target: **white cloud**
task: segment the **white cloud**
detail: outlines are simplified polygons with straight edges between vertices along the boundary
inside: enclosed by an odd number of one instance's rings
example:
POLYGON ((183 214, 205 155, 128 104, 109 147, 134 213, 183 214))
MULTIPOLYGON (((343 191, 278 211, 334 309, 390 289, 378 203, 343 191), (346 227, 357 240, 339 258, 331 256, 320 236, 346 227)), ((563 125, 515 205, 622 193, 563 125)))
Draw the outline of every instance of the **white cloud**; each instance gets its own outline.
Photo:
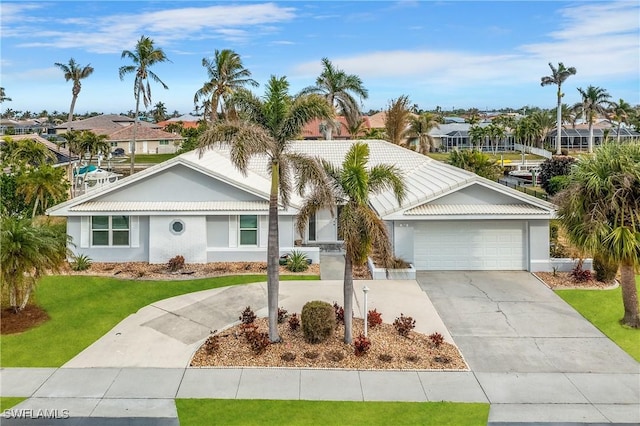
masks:
POLYGON ((39 68, 23 70, 13 73, 7 73, 3 75, 3 79, 15 81, 27 81, 36 79, 40 81, 51 80, 58 80, 63 79, 63 74, 58 68, 54 67, 48 67, 46 68, 39 68))

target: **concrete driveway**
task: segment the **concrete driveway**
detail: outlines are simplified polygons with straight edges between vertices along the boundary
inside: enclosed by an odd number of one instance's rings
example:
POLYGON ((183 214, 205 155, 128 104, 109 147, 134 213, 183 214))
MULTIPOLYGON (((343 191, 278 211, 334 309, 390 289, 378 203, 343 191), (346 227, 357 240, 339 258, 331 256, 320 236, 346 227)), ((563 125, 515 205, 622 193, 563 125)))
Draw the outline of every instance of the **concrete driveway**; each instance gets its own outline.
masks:
POLYGON ((490 423, 529 419, 540 422, 604 422, 634 423, 640 420, 640 372, 639 364, 580 315, 530 273, 524 272, 420 272, 417 277, 419 285, 428 295, 491 403, 490 423))

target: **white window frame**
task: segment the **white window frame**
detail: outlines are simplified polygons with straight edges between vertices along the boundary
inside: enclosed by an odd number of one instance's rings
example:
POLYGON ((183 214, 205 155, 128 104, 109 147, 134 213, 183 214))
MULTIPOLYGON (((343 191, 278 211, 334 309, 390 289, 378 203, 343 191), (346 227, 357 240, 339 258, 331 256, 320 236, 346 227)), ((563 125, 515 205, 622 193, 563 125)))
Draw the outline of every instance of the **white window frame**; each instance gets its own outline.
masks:
POLYGON ((91 247, 99 248, 102 247, 114 248, 115 247, 121 247, 125 248, 131 247, 132 235, 132 219, 130 216, 120 215, 116 215, 118 216, 127 217, 128 228, 113 228, 113 216, 101 215, 96 216, 91 216, 89 222, 89 233, 91 241, 91 247), (113 235, 114 231, 117 232, 121 232, 126 231, 128 236, 128 240, 127 244, 123 244, 113 245, 113 235), (108 224, 106 229, 93 229, 93 217, 104 217, 108 218, 108 224), (108 236, 108 244, 94 244, 94 231, 103 232, 107 232, 108 236))
POLYGON ((238 246, 247 247, 257 247, 260 241, 259 234, 259 227, 260 229, 259 220, 259 215, 238 215, 238 246), (255 232, 256 240, 255 244, 242 244, 242 231, 251 231, 255 232), (242 228, 242 217, 247 217, 245 216, 255 217, 256 224, 256 228, 242 228))

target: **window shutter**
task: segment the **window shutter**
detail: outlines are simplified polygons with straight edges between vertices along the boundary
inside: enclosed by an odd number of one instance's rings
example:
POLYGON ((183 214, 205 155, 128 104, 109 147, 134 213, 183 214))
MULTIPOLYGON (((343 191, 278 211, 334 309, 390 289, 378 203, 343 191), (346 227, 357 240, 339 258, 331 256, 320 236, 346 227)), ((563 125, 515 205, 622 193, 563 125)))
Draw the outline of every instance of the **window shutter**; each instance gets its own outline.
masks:
POLYGON ((260 247, 265 247, 267 246, 268 238, 268 216, 259 216, 259 228, 258 230, 259 234, 259 238, 258 242, 260 247))
POLYGON ((138 248, 140 246, 139 218, 138 216, 130 216, 130 246, 134 248, 138 248))
POLYGON ((238 245, 238 217, 236 216, 229 216, 229 247, 237 247, 238 245))
POLYGON ((90 245, 90 224, 91 216, 82 216, 80 226, 80 248, 88 248, 90 245))

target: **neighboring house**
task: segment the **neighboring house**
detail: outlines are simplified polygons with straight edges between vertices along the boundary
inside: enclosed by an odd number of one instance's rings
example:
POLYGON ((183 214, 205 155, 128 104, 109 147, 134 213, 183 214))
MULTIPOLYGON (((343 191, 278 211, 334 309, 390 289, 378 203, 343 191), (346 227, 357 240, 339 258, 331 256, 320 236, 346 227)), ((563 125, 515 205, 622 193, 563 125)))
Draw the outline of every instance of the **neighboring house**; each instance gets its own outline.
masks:
POLYGON ((36 134, 24 134, 20 135, 14 135, 6 136, 15 141, 23 140, 32 139, 46 146, 50 152, 52 152, 56 157, 56 164, 62 165, 70 162, 70 160, 76 160, 79 158, 75 155, 72 155, 68 149, 63 147, 44 138, 36 134))
POLYGON ((194 116, 189 114, 185 114, 178 117, 173 117, 167 120, 161 121, 156 123, 160 128, 165 129, 169 124, 176 123, 180 123, 184 129, 191 128, 198 128, 199 124, 203 119, 202 117, 194 116))
POLYGON ((12 135, 35 134, 47 134, 52 126, 48 119, 42 118, 23 120, 18 120, 6 118, 0 118, 0 135, 12 135))
MULTIPOLYGON (((87 119, 72 121, 70 129, 79 131, 88 130, 98 134, 104 134, 108 136, 112 149, 123 148, 126 153, 130 153, 133 134, 134 119, 123 115, 108 114, 91 117, 87 119)), ((139 120, 136 135, 136 153, 141 154, 174 153, 178 150, 184 138, 179 135, 172 134, 161 130, 161 126, 157 124, 139 120)), ((67 132, 67 122, 55 127, 57 135, 67 132)))
MULTIPOLYGON (((325 140, 325 128, 327 124, 325 120, 315 119, 307 123, 302 130, 301 139, 310 140, 325 140)), ((343 116, 337 116, 334 120, 334 125, 335 127, 332 132, 332 139, 353 139, 353 138, 348 129, 348 124, 346 118, 343 116)), ((369 118, 365 116, 361 116, 364 121, 361 128, 363 134, 370 128, 369 123, 369 118)))
MULTIPOLYGON (((70 249, 77 254, 84 254, 99 262, 137 261, 163 264, 176 255, 183 255, 188 263, 201 263, 219 261, 266 261, 269 192, 270 184, 266 159, 254 159, 246 177, 231 164, 228 150, 206 150, 201 157, 198 150, 186 153, 123 179, 105 188, 76 198, 49 209, 47 215, 67 217, 67 232, 74 239, 70 249)), ((419 270, 549 270, 549 220, 554 217, 554 205, 415 152, 382 141, 370 140, 370 164, 393 163, 402 171, 407 187, 407 198, 398 206, 390 190, 370 199, 372 207, 388 225, 396 255, 410 262, 419 270)), ((300 198, 293 195, 289 209, 281 208, 279 224, 281 254, 297 248, 307 252, 314 261, 318 261, 318 246, 340 243, 335 212, 322 211, 312 218, 304 235, 298 235, 295 229, 295 217, 301 204, 300 198)), ((291 146, 293 151, 317 156, 340 165, 353 141, 294 141, 291 146)))
MULTIPOLYGON (((561 147, 571 150, 584 150, 588 149, 589 130, 587 124, 577 124, 575 127, 570 125, 563 126, 561 130, 561 147)), ((594 147, 601 145, 604 139, 607 138, 613 141, 617 141, 618 126, 613 126, 608 121, 593 125, 593 141, 594 147)), ((629 127, 622 127, 620 130, 620 139, 621 143, 640 141, 640 133, 629 127)), ((551 146, 555 146, 557 132, 555 128, 547 134, 546 139, 551 146)))

